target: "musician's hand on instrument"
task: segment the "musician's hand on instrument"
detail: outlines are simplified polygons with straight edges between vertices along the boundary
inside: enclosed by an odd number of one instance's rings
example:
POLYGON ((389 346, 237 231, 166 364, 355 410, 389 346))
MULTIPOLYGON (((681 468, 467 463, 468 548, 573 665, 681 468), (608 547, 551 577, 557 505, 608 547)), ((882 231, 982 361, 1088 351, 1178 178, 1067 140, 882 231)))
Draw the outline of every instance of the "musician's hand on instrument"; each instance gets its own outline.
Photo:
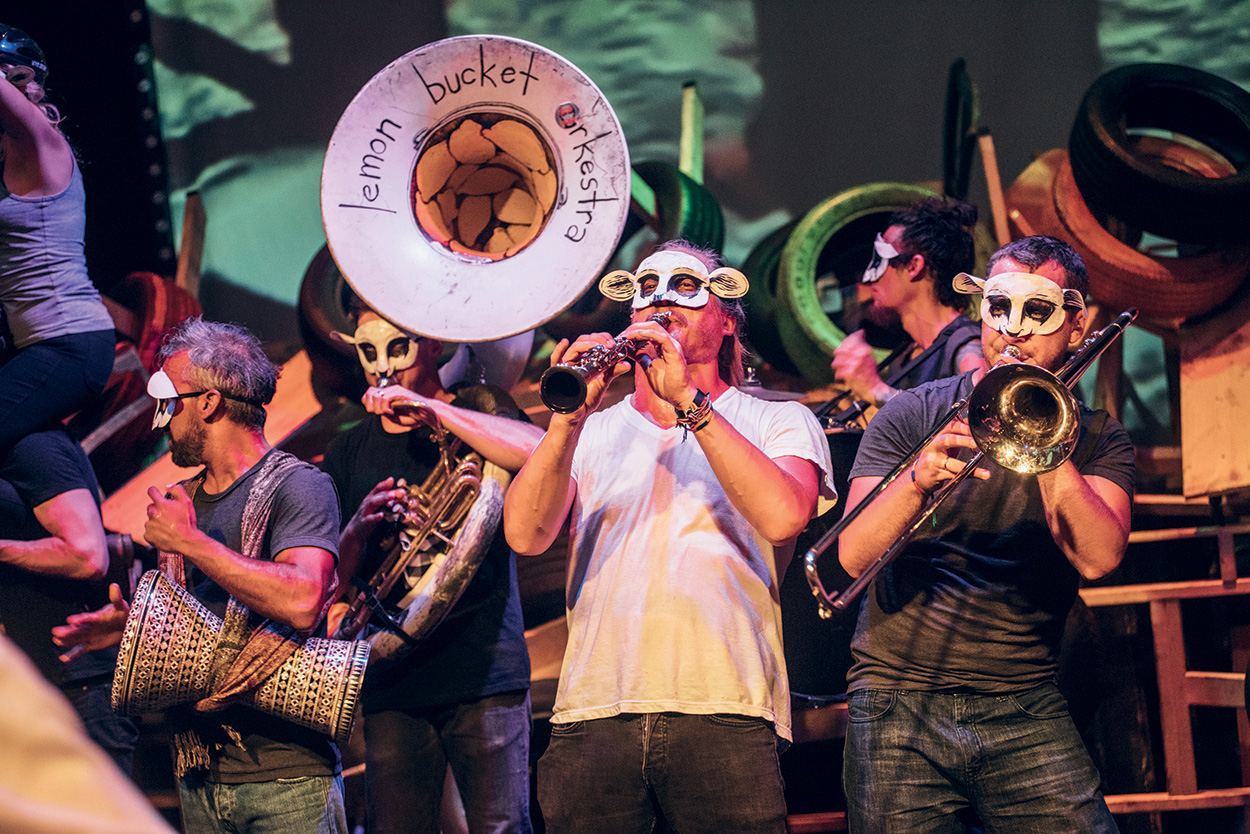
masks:
POLYGON ((389 385, 385 387, 371 386, 362 397, 362 403, 369 413, 386 416, 403 426, 411 428, 422 422, 415 414, 408 412, 395 412, 393 405, 396 401, 408 401, 428 404, 428 399, 400 385, 389 385))
POLYGON ((182 485, 175 485, 164 492, 156 487, 150 487, 147 492, 152 502, 147 509, 147 520, 144 526, 144 538, 152 547, 171 552, 183 552, 183 545, 190 537, 200 535, 195 525, 196 517, 191 500, 182 485))
POLYGON ((355 538, 363 543, 376 525, 385 517, 387 509, 394 503, 403 501, 407 494, 405 489, 396 487, 394 478, 388 477, 376 484, 364 498, 344 528, 342 536, 355 538))
POLYGON ((657 396, 678 408, 685 408, 689 406, 697 389, 692 380, 681 344, 658 322, 648 320, 633 323, 622 333, 622 337, 650 343, 640 354, 648 357, 649 363, 646 372, 651 387, 657 396))
POLYGON ((109 586, 109 604, 95 611, 71 615, 67 618, 65 625, 57 626, 52 629, 52 640, 55 645, 67 649, 60 656, 61 662, 69 662, 84 653, 117 645, 121 639, 129 609, 118 585, 114 583, 109 586))
MULTIPOLYGON (((566 415, 553 414, 552 419, 568 418, 578 422, 597 410, 609 385, 614 379, 632 368, 632 364, 627 361, 621 361, 613 368, 586 380, 587 393, 582 407, 566 415)), ((608 351, 614 347, 616 340, 610 334, 601 332, 583 335, 571 343, 566 339, 561 339, 553 351, 550 364, 554 366, 561 364, 573 364, 589 350, 598 347, 608 351)))
POLYGON ((837 383, 849 389, 854 399, 876 403, 883 402, 888 388, 880 376, 876 359, 861 330, 846 335, 835 349, 831 364, 837 383))
MULTIPOLYGON (((978 450, 967 422, 961 419, 954 420, 923 449, 911 468, 911 476, 916 488, 926 495, 931 494, 942 487, 944 483, 956 477, 965 467, 966 463, 960 457, 967 458, 971 455, 960 450, 969 449, 973 454, 978 450)), ((970 475, 984 481, 992 475, 989 470, 978 467, 970 475)))

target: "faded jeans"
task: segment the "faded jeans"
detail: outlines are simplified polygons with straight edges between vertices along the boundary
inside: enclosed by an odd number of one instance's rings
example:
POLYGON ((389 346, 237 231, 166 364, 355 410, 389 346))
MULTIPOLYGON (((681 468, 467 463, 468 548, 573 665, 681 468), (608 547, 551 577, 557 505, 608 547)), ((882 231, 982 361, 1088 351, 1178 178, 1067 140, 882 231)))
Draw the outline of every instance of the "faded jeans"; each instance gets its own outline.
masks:
POLYGON ((864 690, 851 693, 843 775, 851 834, 960 834, 966 829, 962 820, 975 813, 990 834, 1056 834, 1118 831, 1100 791, 1098 774, 1067 711, 1066 701, 1054 685, 1045 685, 1026 692, 1000 696, 887 690, 864 690))
POLYGON ((347 834, 342 776, 314 776, 276 779, 271 781, 239 784, 212 783, 200 775, 188 775, 179 780, 183 830, 188 834, 347 834))
POLYGON ((771 724, 761 719, 731 714, 701 715, 650 712, 552 725, 551 741, 538 766, 538 800, 548 830, 554 834, 602 832, 647 834, 661 817, 673 834, 724 834, 766 832, 781 834, 787 829, 784 790, 778 759, 778 741, 771 724))

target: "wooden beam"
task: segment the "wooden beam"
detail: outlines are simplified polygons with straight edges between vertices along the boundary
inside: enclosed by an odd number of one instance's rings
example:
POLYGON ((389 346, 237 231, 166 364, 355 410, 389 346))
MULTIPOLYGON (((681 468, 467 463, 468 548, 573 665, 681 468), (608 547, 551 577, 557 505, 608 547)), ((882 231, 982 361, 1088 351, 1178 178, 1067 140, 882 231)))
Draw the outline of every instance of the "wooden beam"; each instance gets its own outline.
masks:
POLYGON ((1090 607, 1147 603, 1160 600, 1174 600, 1208 598, 1250 594, 1250 578, 1239 578, 1231 588, 1220 580, 1200 580, 1086 588, 1080 590, 1081 599, 1090 607))
POLYGON ((1151 620, 1154 644, 1162 731, 1168 792, 1172 794, 1192 794, 1198 791, 1190 709, 1185 690, 1186 657, 1183 638, 1180 603, 1179 599, 1163 599, 1150 602, 1151 620))
POLYGON ((1207 790, 1187 795, 1178 795, 1160 792, 1112 795, 1105 796, 1107 804, 1113 814, 1192 810, 1250 805, 1250 787, 1207 790))

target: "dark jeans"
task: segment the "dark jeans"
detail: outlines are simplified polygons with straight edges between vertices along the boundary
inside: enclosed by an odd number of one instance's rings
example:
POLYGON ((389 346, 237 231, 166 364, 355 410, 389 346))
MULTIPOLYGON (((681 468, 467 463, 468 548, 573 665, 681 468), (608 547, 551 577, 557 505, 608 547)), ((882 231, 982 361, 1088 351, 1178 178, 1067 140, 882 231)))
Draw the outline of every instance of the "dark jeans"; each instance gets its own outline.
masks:
POLYGON ((365 715, 366 783, 370 834, 438 834, 440 809, 447 768, 450 763, 463 803, 470 833, 527 834, 531 831, 529 812, 529 741, 532 718, 528 689, 489 696, 476 701, 434 708, 373 713, 365 715))
POLYGON ((179 780, 179 789, 183 829, 187 834, 347 834, 342 776, 309 776, 241 784, 225 784, 210 782, 201 775, 189 775, 179 780))
POLYGON ((548 830, 554 834, 598 832, 650 834, 660 817, 674 834, 761 832, 780 834, 786 831, 786 811, 776 735, 771 725, 760 719, 729 714, 703 715, 662 713, 625 715, 566 724, 553 724, 550 745, 538 764, 538 800, 548 830))
POLYGON ((1053 684, 1022 693, 999 696, 866 689, 851 693, 843 777, 852 834, 961 834, 965 829, 960 817, 972 810, 991 834, 1085 834, 1118 831, 1099 789, 1099 776, 1069 716, 1065 700, 1053 684))
POLYGON ((113 331, 109 330, 53 338, 30 345, 18 351, 0 369, 0 455, 5 454, 17 440, 34 431, 71 415, 102 391, 110 376, 114 360, 115 338, 113 331))
POLYGON ((134 752, 138 737, 137 728, 131 720, 114 712, 111 705, 111 677, 83 686, 74 686, 71 682, 62 686, 62 691, 75 709, 82 721, 89 737, 109 755, 124 775, 131 778, 134 752))

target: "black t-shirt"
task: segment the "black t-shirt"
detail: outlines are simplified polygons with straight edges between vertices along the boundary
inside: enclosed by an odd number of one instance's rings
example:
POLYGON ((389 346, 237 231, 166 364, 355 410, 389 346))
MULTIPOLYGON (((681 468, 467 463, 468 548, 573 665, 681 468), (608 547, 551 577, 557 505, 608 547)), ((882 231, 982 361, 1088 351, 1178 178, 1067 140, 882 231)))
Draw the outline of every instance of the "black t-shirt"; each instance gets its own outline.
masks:
MULTIPOLYGON (((112 673, 116 659, 116 648, 88 653, 66 665, 57 658, 61 650, 51 642, 51 628, 64 623, 68 615, 96 609, 107 603, 107 585, 102 581, 87 581, 30 572, 7 564, 0 564, 0 619, 8 636, 31 657, 39 670, 53 683, 64 684, 112 673)), ((98 506, 98 486, 93 469, 81 447, 64 430, 52 429, 34 432, 20 439, 0 463, 0 538, 29 541, 50 536, 37 520, 32 509, 75 488, 88 490, 98 506)))
MULTIPOLYGON (((998 693, 1023 691, 1055 679, 1057 650, 1066 617, 1078 591, 1079 574, 1056 545, 1047 526, 1037 476, 1019 475, 986 458, 981 465, 992 472, 990 480, 966 479, 943 503, 897 559, 877 576, 863 599, 852 649, 856 661, 848 676, 850 690, 881 688, 998 693)), ((971 372, 899 393, 874 417, 864 435, 850 477, 885 477, 927 433, 957 400, 972 390, 971 372)), ((1105 477, 1132 495, 1135 476, 1134 450, 1122 426, 1108 417, 1100 432, 1091 431, 1106 417, 1081 406, 1081 438, 1071 458, 1082 475, 1105 477)))
MULTIPOLYGON (((395 664, 371 665, 361 692, 366 713, 415 707, 452 704, 528 687, 530 670, 513 554, 508 548, 500 525, 475 575, 450 613, 410 654, 395 664)), ((371 415, 361 423, 332 440, 322 464, 338 486, 344 523, 349 520, 369 491, 387 477, 403 478, 418 485, 429 475, 438 459, 438 448, 425 427, 398 434, 386 433, 379 417, 371 415)), ((505 391, 491 386, 472 386, 459 391, 453 405, 517 419, 525 419, 505 391)), ((379 557, 378 553, 366 553, 362 563, 371 567, 379 557)), ((372 570, 364 566, 357 572, 367 579, 372 570)))
POLYGON ((961 314, 945 326, 926 350, 913 359, 896 361, 883 375, 890 386, 901 390, 909 389, 924 383, 959 374, 958 355, 961 348, 973 341, 979 341, 981 334, 981 325, 961 314))
MULTIPOLYGON (((240 705, 216 713, 193 716, 192 725, 211 746, 210 779, 216 782, 234 784, 336 774, 340 765, 338 748, 327 736, 240 705), (236 728, 243 742, 241 746, 231 741, 223 726, 236 728)), ((272 562, 275 554, 292 547, 318 547, 337 556, 339 519, 337 494, 328 476, 311 466, 303 466, 290 472, 278 487, 259 559, 272 562)), ((262 459, 220 494, 207 494, 201 486, 193 496, 197 528, 237 553, 242 551, 241 523, 248 493, 266 458, 262 459)), ((193 595, 219 616, 225 616, 229 595, 187 560, 186 581, 193 595)), ((261 620, 253 613, 253 626, 261 620)))

